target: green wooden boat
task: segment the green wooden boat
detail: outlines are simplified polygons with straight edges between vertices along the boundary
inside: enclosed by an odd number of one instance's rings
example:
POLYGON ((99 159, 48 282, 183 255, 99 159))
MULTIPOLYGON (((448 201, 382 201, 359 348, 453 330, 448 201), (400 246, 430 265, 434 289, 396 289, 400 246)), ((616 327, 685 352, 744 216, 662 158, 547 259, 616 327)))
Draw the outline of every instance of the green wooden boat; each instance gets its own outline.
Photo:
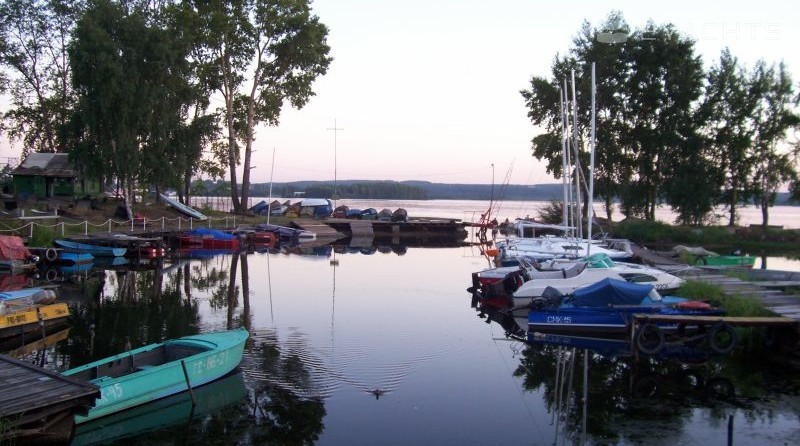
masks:
POLYGON ((99 387, 102 393, 86 416, 76 416, 75 423, 79 424, 153 401, 200 386, 221 378, 236 368, 241 361, 245 342, 249 335, 245 329, 239 329, 194 335, 142 347, 62 372, 62 374, 87 381, 99 387))
POLYGON ((741 255, 717 255, 715 256, 701 256, 696 259, 696 265, 726 267, 740 267, 753 268, 756 258, 755 256, 741 255))

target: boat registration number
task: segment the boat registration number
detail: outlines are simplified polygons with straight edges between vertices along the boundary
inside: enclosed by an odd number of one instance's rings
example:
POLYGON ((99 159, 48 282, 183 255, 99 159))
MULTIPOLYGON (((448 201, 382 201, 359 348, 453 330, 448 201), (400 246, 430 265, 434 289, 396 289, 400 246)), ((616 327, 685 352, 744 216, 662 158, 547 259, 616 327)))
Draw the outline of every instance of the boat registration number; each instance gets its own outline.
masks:
POLYGON ((571 316, 548 316, 547 319, 547 323, 550 324, 572 324, 571 316))
POLYGON ((192 364, 194 374, 201 374, 207 371, 214 370, 219 367, 223 366, 228 363, 229 359, 229 351, 224 351, 219 353, 211 355, 203 360, 198 361, 192 364))
POLYGON ((124 395, 124 391, 121 384, 117 383, 109 386, 102 387, 101 392, 101 396, 96 406, 98 406, 112 402, 121 399, 124 395))

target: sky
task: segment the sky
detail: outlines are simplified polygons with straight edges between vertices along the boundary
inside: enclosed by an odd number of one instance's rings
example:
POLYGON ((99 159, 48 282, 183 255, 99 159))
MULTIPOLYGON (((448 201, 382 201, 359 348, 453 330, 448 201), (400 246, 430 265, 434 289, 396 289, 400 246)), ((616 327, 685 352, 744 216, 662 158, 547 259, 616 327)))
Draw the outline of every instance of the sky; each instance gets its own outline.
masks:
MULTIPOLYGON (((786 62, 796 84, 800 81, 800 56, 796 47, 800 39, 800 8, 784 1, 730 2, 725 3, 675 0, 668 2, 619 1, 437 0, 316 0, 311 4, 315 14, 329 27, 328 41, 333 59, 327 74, 312 85, 316 94, 301 111, 285 107, 278 127, 260 127, 257 132, 251 177, 252 182, 312 180, 420 180, 443 183, 484 183, 537 184, 557 181, 545 172, 544 164, 531 157, 530 142, 537 130, 528 119, 520 90, 526 89, 532 76, 550 77, 552 58, 568 51, 584 20, 599 26, 613 9, 621 11, 631 28, 642 28, 650 18, 657 24, 672 23, 681 32, 693 38, 707 68, 718 59, 725 46, 748 68, 761 58, 769 63, 786 62)), ((18 156, 20 150, 0 145, 0 157, 18 156)))

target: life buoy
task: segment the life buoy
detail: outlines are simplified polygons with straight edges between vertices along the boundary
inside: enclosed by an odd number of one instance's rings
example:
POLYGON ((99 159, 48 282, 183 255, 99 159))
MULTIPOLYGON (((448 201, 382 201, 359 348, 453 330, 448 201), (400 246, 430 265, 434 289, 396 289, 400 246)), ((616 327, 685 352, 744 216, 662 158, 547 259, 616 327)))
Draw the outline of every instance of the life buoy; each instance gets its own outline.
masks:
POLYGON ((50 262, 53 262, 57 260, 58 256, 58 252, 53 248, 47 248, 45 252, 45 259, 50 262))
POLYGON ((707 334, 707 338, 709 343, 709 347, 716 353, 721 354, 726 354, 732 351, 736 347, 737 339, 736 333, 734 329, 731 325, 722 322, 714 325, 710 328, 707 334))
POLYGON ((663 348, 664 342, 664 334, 660 328, 656 324, 648 322, 642 325, 638 330, 635 338, 638 349, 645 354, 652 355, 658 353, 663 348))

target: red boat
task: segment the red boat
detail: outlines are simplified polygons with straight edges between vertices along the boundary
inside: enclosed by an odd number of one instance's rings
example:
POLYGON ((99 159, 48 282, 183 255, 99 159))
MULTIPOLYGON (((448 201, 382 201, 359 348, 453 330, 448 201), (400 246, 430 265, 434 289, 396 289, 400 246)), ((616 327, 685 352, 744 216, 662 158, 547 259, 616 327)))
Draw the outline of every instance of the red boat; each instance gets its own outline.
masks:
POLYGON ((186 248, 221 249, 230 249, 234 250, 239 249, 239 238, 229 233, 217 230, 202 228, 197 228, 182 235, 179 239, 181 247, 186 248))

